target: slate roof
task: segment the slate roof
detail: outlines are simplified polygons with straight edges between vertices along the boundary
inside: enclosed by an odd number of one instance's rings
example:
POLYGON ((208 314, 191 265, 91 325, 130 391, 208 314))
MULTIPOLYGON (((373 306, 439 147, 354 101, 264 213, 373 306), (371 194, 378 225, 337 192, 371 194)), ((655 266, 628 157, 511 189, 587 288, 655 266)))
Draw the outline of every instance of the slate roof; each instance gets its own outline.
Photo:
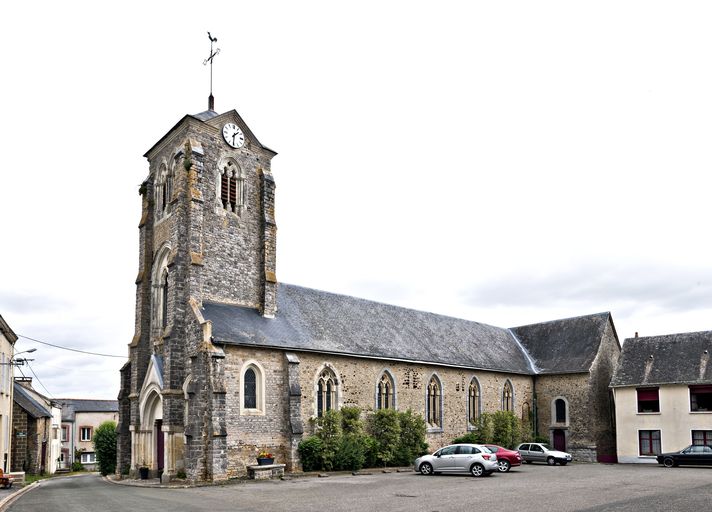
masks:
POLYGON ((195 114, 192 116, 202 121, 206 121, 213 118, 218 116, 219 115, 217 111, 211 110, 207 110, 197 114, 195 114))
POLYGON ((536 362, 540 374, 554 374, 588 372, 598 352, 603 335, 610 318, 609 312, 595 314, 551 321, 512 328, 512 330, 521 342, 523 346, 536 362))
POLYGON ((51 411, 37 401, 31 396, 30 392, 21 385, 17 383, 14 383, 14 401, 32 417, 36 419, 43 417, 52 417, 51 411))
POLYGON ((15 333, 0 314, 0 333, 2 333, 10 343, 14 345, 18 337, 15 333))
POLYGON ((649 337, 629 338, 625 340, 619 362, 611 383, 611 387, 618 387, 644 385, 656 385, 676 383, 683 384, 712 384, 712 365, 709 360, 712 349, 712 331, 701 332, 683 333, 649 337))
POLYGON ((63 421, 74 421, 75 414, 81 412, 118 412, 118 400, 106 400, 78 399, 58 398, 54 400, 61 405, 63 421))
POLYGON ((252 345, 266 347, 440 364, 521 374, 530 374, 534 372, 529 360, 510 330, 476 322, 394 306, 349 296, 335 294, 287 284, 278 284, 278 313, 274 319, 263 318, 255 309, 209 302, 204 302, 203 317, 212 322, 213 341, 217 343, 252 345))

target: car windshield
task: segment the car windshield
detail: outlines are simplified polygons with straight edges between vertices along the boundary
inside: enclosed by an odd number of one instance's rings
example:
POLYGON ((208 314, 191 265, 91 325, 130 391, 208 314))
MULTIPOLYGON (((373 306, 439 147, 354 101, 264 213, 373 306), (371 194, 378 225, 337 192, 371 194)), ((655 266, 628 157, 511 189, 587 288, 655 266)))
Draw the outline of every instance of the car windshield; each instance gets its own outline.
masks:
POLYGON ((497 450, 495 450, 487 446, 484 446, 484 445, 480 447, 484 453, 493 453, 497 450))
POLYGON ((545 450, 549 451, 551 450, 550 446, 546 443, 540 443, 540 446, 545 450))

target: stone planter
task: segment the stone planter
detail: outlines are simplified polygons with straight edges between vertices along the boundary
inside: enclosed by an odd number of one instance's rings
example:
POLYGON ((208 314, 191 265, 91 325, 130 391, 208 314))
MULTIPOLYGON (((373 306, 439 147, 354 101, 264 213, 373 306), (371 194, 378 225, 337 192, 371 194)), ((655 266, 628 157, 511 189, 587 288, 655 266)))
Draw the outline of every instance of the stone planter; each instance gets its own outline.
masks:
POLYGON ((262 466, 265 465, 270 465, 274 464, 274 458, 257 458, 258 465, 262 466))

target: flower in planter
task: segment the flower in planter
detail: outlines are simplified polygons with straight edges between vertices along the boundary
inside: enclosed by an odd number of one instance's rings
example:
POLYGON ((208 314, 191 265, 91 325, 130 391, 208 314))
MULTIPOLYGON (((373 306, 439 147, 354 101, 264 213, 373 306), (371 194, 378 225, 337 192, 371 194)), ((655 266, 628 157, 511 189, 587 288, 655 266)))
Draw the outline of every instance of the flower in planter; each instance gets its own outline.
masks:
POLYGON ((257 457, 258 458, 274 458, 273 454, 265 450, 261 450, 263 451, 260 451, 257 457))

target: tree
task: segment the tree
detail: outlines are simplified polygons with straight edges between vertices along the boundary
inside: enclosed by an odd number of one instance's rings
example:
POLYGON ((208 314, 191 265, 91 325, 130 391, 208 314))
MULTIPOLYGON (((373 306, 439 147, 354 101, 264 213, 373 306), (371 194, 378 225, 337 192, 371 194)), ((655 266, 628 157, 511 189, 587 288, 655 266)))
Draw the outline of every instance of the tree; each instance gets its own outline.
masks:
POLYGON ((95 430, 94 435, 92 440, 100 473, 106 475, 114 473, 116 468, 116 446, 117 442, 116 423, 113 421, 106 421, 99 425, 95 430))

